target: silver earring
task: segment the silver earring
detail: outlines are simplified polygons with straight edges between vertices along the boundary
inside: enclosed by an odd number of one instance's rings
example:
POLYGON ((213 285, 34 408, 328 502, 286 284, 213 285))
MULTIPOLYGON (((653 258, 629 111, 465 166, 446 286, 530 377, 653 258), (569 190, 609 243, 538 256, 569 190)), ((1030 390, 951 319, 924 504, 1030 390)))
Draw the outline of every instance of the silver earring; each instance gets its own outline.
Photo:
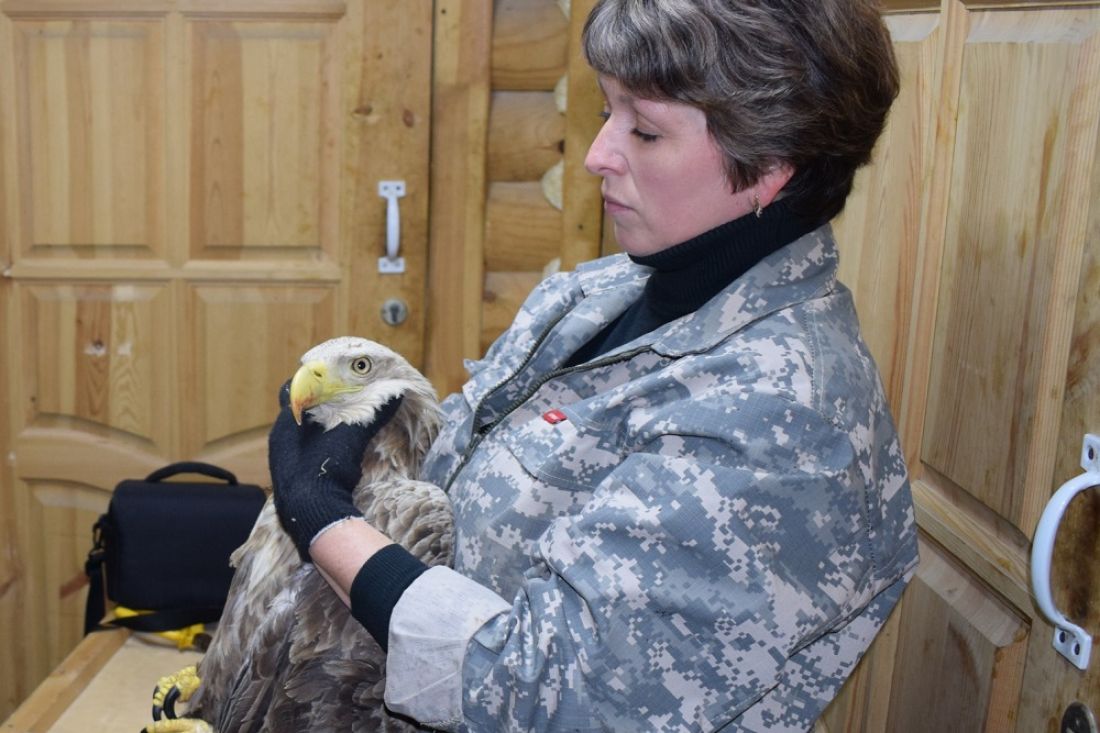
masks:
POLYGON ((754 212, 757 218, 762 217, 763 209, 760 202, 758 194, 754 193, 753 198, 753 202, 754 212))

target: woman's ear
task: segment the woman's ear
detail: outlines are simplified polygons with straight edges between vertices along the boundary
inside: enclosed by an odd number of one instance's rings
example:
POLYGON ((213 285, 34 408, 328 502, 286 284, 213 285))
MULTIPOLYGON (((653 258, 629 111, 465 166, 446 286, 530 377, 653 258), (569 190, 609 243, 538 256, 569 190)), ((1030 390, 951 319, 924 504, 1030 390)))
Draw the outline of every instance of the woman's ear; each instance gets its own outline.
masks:
POLYGON ((791 163, 781 162, 774 165, 757 179, 753 189, 761 207, 765 208, 772 203, 796 172, 791 163))

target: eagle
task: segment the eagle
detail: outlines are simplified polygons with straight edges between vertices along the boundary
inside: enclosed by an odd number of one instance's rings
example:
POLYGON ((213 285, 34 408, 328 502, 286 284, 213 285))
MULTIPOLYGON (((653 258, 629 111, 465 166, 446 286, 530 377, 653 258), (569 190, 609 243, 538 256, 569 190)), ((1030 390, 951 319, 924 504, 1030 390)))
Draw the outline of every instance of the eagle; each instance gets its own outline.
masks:
MULTIPOLYGON (((415 722, 389 712, 384 706, 385 654, 311 563, 302 563, 291 539, 283 530, 269 496, 247 540, 229 558, 235 570, 224 610, 209 646, 198 665, 160 679, 154 692, 153 721, 146 733, 271 731, 275 733, 313 730, 390 732, 422 730, 415 722), (188 702, 187 717, 175 718, 175 700, 188 702)), ((441 413, 436 395, 428 380, 395 351, 365 338, 338 337, 314 347, 301 356, 301 367, 290 382, 289 404, 299 425, 303 419, 315 421, 327 431, 341 423, 371 424, 381 408, 400 396, 397 412, 372 438, 363 457, 362 476, 352 495, 355 505, 374 526, 428 565, 450 565, 453 554, 453 514, 447 495, 435 485, 416 480, 422 460, 440 426, 441 413)))

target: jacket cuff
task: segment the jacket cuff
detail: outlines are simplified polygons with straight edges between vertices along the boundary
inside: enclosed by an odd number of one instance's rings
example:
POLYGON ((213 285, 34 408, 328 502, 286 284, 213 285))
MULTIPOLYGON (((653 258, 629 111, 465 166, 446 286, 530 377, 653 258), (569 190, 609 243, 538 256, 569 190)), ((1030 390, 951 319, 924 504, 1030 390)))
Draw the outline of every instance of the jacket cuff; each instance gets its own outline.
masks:
POLYGON ((391 544, 384 547, 369 558, 359 570, 349 591, 352 616, 360 622, 385 651, 388 647, 388 631, 392 612, 400 597, 413 581, 429 568, 398 544, 391 544))
POLYGON ((436 566, 428 569, 409 586, 394 608, 390 623, 385 702, 390 709, 441 730, 457 730, 463 722, 463 665, 469 641, 483 625, 500 614, 511 612, 511 605, 493 591, 446 567, 436 566))

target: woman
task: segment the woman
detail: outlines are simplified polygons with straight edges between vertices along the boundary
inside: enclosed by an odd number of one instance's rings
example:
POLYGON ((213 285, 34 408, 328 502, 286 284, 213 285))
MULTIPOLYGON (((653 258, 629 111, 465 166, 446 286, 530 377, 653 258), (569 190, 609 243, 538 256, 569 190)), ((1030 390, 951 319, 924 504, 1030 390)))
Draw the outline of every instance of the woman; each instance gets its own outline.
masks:
MULTIPOLYGON (((293 451, 272 451, 272 474, 284 526, 351 603, 353 614, 389 649, 387 703, 396 711, 445 730, 804 730, 811 727, 893 609, 916 562, 915 531, 903 459, 874 364, 861 339, 849 291, 836 282, 836 249, 827 222, 841 210, 857 168, 868 160, 898 86, 890 42, 874 4, 861 0, 599 0, 584 29, 584 49, 606 97, 605 123, 587 155, 587 168, 602 177, 605 206, 624 254, 546 279, 532 294, 511 327, 470 370, 470 383, 446 401, 447 422, 423 468, 424 477, 448 489, 455 508, 456 568, 425 568, 358 517, 338 480, 318 496, 291 482, 299 458, 293 451)), ((364 449, 349 432, 331 431, 309 450, 364 449)))

